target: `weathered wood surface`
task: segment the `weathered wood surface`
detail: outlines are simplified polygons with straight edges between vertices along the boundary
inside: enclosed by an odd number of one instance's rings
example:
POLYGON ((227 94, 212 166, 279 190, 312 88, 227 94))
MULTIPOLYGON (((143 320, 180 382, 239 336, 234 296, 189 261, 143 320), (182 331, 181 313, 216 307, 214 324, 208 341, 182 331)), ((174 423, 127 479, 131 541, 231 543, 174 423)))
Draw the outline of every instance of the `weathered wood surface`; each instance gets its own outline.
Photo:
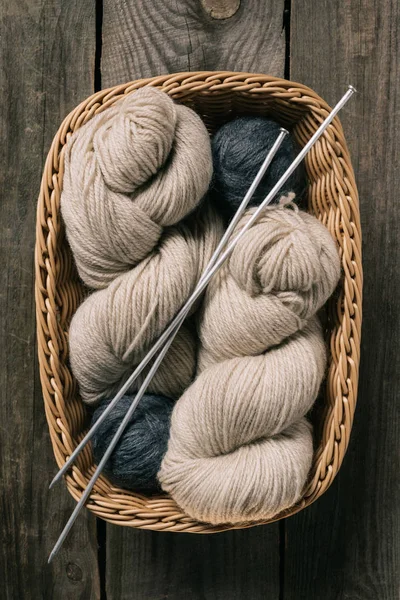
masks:
MULTIPOLYGON (((1 514, 0 598, 144 600, 233 600, 241 598, 277 600, 397 600, 400 594, 398 417, 399 361, 399 263, 400 205, 396 194, 400 183, 396 162, 399 154, 399 8, 396 0, 383 3, 317 0, 242 0, 238 11, 228 20, 213 20, 198 0, 155 1, 133 0, 91 0, 84 2, 53 0, 5 0, 0 8, 0 86, 1 192, 0 219, 2 292, 0 296, 1 342, 0 355, 0 482, 1 514), (345 110, 342 119, 350 146, 359 186, 364 237, 365 296, 359 405, 349 450, 341 470, 330 490, 312 507, 281 524, 208 536, 139 531, 101 524, 97 532, 94 519, 84 512, 51 568, 46 565, 47 556, 74 503, 62 485, 49 493, 46 486, 56 469, 46 428, 35 355, 33 284, 33 257, 35 205, 45 153, 63 115, 100 85, 106 87, 132 79, 170 72, 201 69, 225 69, 259 71, 291 78, 306 83, 333 104, 351 81, 361 93, 345 110), (290 46, 285 44, 284 22, 290 17, 290 46)), ((220 0, 206 0, 205 5, 222 4, 220 0)), ((235 0, 222 1, 231 7, 235 0)))
POLYGON ((211 18, 203 9, 199 0, 175 0, 171 3, 160 0, 144 1, 104 0, 102 60, 101 65, 103 88, 133 79, 167 73, 192 70, 244 70, 266 72, 273 75, 283 76, 285 53, 285 35, 283 29, 284 0, 242 0, 240 7, 233 17, 222 21, 211 18))
POLYGON ((350 446, 342 468, 332 487, 315 505, 286 522, 285 574, 283 596, 287 600, 307 599, 396 600, 400 597, 400 535, 399 442, 400 434, 399 410, 400 366, 399 342, 400 326, 399 296, 400 292, 400 205, 398 197, 400 178, 397 161, 400 154, 400 67, 399 63, 400 7, 396 0, 380 3, 319 0, 291 0, 291 52, 290 77, 308 84, 332 103, 339 98, 348 82, 354 85, 360 92, 343 113, 342 121, 348 138, 359 189, 363 232, 364 310, 359 398, 350 446))
POLYGON ((63 116, 93 90, 93 67, 95 48, 95 3, 30 0, 26 2, 6 1, 0 8, 0 117, 1 189, 0 218, 1 245, 0 346, 0 499, 0 535, 2 542, 0 552, 0 597, 5 600, 95 599, 100 598, 95 519, 86 513, 82 514, 72 537, 68 540, 57 561, 48 567, 46 558, 75 503, 62 485, 50 493, 47 488, 50 474, 56 471, 46 423, 36 361, 36 350, 33 260, 35 229, 36 203, 45 154, 63 116))
POLYGON ((274 525, 268 528, 259 527, 246 531, 234 531, 221 534, 203 535, 164 533, 126 529, 107 526, 106 582, 107 600, 127 600, 133 598, 142 600, 158 600, 166 598, 170 600, 239 600, 246 598, 279 600, 279 525, 274 525))

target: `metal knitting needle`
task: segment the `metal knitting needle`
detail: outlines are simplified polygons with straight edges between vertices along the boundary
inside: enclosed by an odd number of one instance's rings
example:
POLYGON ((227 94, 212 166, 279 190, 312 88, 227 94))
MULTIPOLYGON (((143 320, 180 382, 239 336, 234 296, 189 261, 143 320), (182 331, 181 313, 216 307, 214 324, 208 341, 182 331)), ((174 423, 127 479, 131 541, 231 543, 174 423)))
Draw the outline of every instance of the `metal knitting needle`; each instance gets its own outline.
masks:
MULTIPOLYGON (((155 347, 151 349, 152 354, 151 357, 146 356, 119 391, 99 418, 87 433, 58 472, 50 484, 49 489, 64 475, 74 461, 77 456, 89 441, 105 419, 122 397, 131 385, 143 370, 150 360, 166 341, 171 333, 175 330, 175 326, 179 328, 186 315, 179 319, 179 326, 176 321, 172 329, 168 328, 162 335, 156 343, 155 347)), ((276 140, 267 155, 257 174, 223 236, 211 258, 197 285, 197 287, 215 263, 245 211, 257 188, 276 154, 284 139, 288 134, 287 130, 281 128, 280 132, 276 140)))
MULTIPOLYGON (((324 132, 337 114, 356 91, 352 85, 348 90, 304 147, 252 216, 204 277, 202 277, 201 281, 184 306, 168 328, 172 326, 171 334, 183 315, 187 312, 203 291, 212 277, 230 255, 238 242, 246 232, 256 221, 264 209, 268 205, 319 138, 324 132)), ((108 448, 75 508, 49 557, 49 563, 58 551, 90 494, 97 480, 131 417, 147 386, 166 352, 164 347, 144 381, 112 440, 108 448)), ((168 340, 170 346, 173 340, 168 340)))
MULTIPOLYGON (((146 377, 135 398, 130 408, 133 413, 167 352, 179 329, 191 308, 192 304, 187 304, 179 315, 179 319, 174 319, 173 327, 166 330, 151 351, 151 356, 147 355, 120 390, 112 401, 83 439, 57 474, 51 483, 50 488, 59 480, 85 445, 91 438, 101 423, 120 399, 131 384, 141 372, 164 342, 166 343, 146 377)), ((210 260, 197 285, 196 289, 213 267, 247 207, 256 190, 283 141, 288 134, 287 130, 281 128, 279 135, 266 157, 256 176, 229 225, 210 260)), ((111 443, 96 470, 85 491, 67 523, 48 560, 49 564, 57 553, 97 480, 114 448, 127 425, 128 421, 125 417, 121 423, 111 443)))

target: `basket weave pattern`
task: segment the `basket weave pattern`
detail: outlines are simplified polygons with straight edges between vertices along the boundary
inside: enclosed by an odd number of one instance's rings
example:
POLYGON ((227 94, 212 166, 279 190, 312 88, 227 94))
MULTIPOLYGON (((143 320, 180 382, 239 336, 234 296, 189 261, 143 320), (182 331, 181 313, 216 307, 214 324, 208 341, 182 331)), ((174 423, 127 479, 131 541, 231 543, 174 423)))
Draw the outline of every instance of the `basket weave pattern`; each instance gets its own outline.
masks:
MULTIPOLYGON (((83 297, 83 291, 66 238, 60 212, 60 204, 64 159, 64 147, 70 135, 95 115, 106 109, 124 95, 146 85, 157 86, 176 100, 193 108, 203 119, 211 134, 223 123, 240 114, 267 115, 292 128, 298 143, 303 147, 330 111, 329 106, 312 90, 300 84, 260 74, 225 72, 196 72, 162 76, 129 83, 96 93, 77 106, 64 120, 54 139, 45 164, 38 203, 35 261, 36 271, 36 306, 39 365, 46 415, 57 465, 61 467, 88 429, 88 417, 68 362, 68 329, 71 318, 83 297)), ((358 197, 348 150, 340 122, 336 117, 332 124, 305 159, 309 183, 308 198, 310 211, 326 225, 337 242, 340 250, 342 275, 337 294, 329 301, 328 314, 329 369, 320 403, 323 409, 315 411, 316 443, 312 469, 307 487, 300 502, 271 521, 293 514, 310 504, 325 492, 338 472, 348 445, 356 402, 360 352, 362 293, 361 238, 358 197)), ((114 487, 102 475, 92 492, 87 507, 98 516, 112 523, 147 529, 207 533, 259 524, 249 523, 238 526, 213 526, 195 521, 184 514, 168 495, 149 498, 114 487)), ((67 488, 76 500, 80 498, 95 468, 89 443, 66 478, 67 488)))

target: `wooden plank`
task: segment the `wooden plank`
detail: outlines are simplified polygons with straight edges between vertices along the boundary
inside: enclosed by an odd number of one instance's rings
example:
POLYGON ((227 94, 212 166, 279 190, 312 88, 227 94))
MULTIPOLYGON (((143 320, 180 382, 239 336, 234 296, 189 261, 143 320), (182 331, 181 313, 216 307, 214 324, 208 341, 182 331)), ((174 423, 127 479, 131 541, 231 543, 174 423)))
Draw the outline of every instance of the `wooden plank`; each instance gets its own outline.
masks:
POLYGON ((151 532, 109 526, 107 532, 107 556, 106 587, 108 600, 127 600, 134 599, 159 600, 164 597, 170 600, 242 600, 246 598, 253 600, 279 600, 279 540, 278 525, 256 527, 250 530, 240 530, 209 535, 151 532))
POLYGON ((362 352, 358 407, 349 451, 340 473, 331 488, 316 504, 286 523, 286 565, 283 595, 284 600, 295 600, 299 598, 333 600, 348 598, 364 600, 398 600, 400 591, 400 516, 398 439, 400 435, 398 401, 400 362, 398 347, 400 278, 400 205, 398 199, 400 180, 397 161, 400 151, 400 68, 398 60, 400 28, 400 8, 397 0, 374 4, 368 1, 332 2, 325 0, 292 0, 291 27, 291 78, 308 84, 332 104, 339 99, 348 83, 354 84, 360 93, 343 112, 342 120, 352 153, 360 195, 364 247, 363 261, 365 277, 362 352))
POLYGON ((239 10, 230 19, 216 20, 209 16, 201 5, 200 0, 177 0, 173 2, 136 0, 104 0, 102 61, 101 66, 103 88, 133 79, 183 71, 212 70, 258 71, 278 76, 283 76, 285 53, 285 36, 282 28, 284 8, 284 0, 242 0, 239 10))
POLYGON ((48 0, 29 0, 25 2, 9 1, 1 6, 0 94, 1 180, 0 220, 2 289, 0 297, 0 313, 2 342, 0 346, 0 456, 1 504, 0 597, 6 599, 93 599, 100 598, 95 519, 83 514, 60 554, 51 566, 47 566, 47 557, 74 505, 73 501, 63 485, 49 493, 47 487, 56 469, 46 423, 36 361, 33 257, 34 249, 36 204, 45 154, 62 118, 80 100, 93 91, 95 40, 95 0, 89 2, 48 0))
MULTIPOLYGON (((223 21, 214 20, 204 12, 199 1, 176 0, 176 2, 119 0, 104 0, 102 60, 101 66, 102 86, 106 87, 133 79, 177 71, 226 69, 264 72, 279 76, 283 76, 285 57, 285 41, 282 26, 284 7, 284 1, 242 0, 239 11, 231 18, 223 21)), ((246 597, 256 600, 263 598, 279 599, 279 524, 269 526, 208 536, 142 531, 107 525, 106 587, 108 600, 123 600, 134 597, 149 600, 167 597, 171 600, 182 599, 233 600, 246 597)))

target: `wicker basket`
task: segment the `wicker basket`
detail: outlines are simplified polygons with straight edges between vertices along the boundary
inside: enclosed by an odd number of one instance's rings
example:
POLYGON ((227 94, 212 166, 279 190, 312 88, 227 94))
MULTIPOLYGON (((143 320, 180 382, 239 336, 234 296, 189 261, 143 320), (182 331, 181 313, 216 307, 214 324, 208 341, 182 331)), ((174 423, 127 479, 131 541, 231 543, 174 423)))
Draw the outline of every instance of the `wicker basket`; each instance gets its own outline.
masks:
MULTIPOLYGON (((62 185, 64 146, 69 136, 96 114, 108 108, 122 96, 144 86, 157 86, 176 100, 193 108, 202 117, 211 134, 223 123, 239 114, 270 115, 284 125, 291 127, 299 144, 303 146, 330 111, 329 106, 312 90, 300 84, 260 74, 225 72, 197 72, 168 75, 128 83, 92 95, 73 110, 63 122, 53 141, 45 166, 38 203, 36 253, 36 302, 39 364, 46 414, 54 452, 58 466, 62 466, 87 430, 88 418, 68 362, 68 329, 71 318, 82 298, 82 289, 66 239, 60 213, 60 194, 62 185)), ((293 514, 315 501, 329 487, 340 467, 349 441, 356 401, 359 365, 362 289, 361 244, 358 197, 348 150, 340 122, 336 117, 326 134, 317 142, 305 160, 309 179, 309 208, 329 229, 340 247, 342 271, 338 292, 328 307, 328 331, 330 346, 329 372, 319 404, 313 416, 316 433, 316 446, 310 478, 302 500, 288 511, 276 516, 274 520, 293 514)), ((105 477, 100 477, 90 497, 88 508, 98 516, 112 523, 144 529, 209 533, 238 527, 214 526, 197 522, 183 513, 168 495, 150 498, 113 487, 105 477)), ((91 449, 88 444, 66 478, 67 487, 74 498, 79 499, 94 471, 91 449)), ((259 524, 247 523, 243 527, 259 524)))

